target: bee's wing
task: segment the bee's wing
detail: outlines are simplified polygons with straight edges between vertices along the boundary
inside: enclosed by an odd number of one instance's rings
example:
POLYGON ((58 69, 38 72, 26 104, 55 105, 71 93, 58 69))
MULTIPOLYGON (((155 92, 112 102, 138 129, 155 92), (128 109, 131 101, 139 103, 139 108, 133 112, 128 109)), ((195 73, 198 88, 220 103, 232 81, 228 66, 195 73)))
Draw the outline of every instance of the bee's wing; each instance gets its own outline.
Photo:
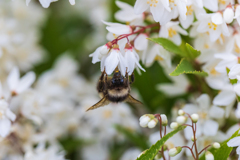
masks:
POLYGON ((137 104, 141 104, 143 103, 138 100, 134 98, 129 94, 128 95, 128 96, 126 100, 128 102, 137 104))
POLYGON ((106 105, 110 103, 105 95, 102 99, 91 107, 86 110, 87 111, 95 109, 106 105))

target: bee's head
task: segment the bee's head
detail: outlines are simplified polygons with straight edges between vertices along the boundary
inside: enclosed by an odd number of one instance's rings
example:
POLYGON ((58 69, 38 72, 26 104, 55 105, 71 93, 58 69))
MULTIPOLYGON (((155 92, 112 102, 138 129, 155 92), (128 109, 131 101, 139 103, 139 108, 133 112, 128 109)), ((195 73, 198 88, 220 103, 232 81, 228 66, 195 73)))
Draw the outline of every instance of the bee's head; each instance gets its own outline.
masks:
POLYGON ((115 72, 111 81, 112 83, 112 84, 116 85, 120 85, 124 83, 124 77, 122 76, 120 71, 116 72, 115 72))

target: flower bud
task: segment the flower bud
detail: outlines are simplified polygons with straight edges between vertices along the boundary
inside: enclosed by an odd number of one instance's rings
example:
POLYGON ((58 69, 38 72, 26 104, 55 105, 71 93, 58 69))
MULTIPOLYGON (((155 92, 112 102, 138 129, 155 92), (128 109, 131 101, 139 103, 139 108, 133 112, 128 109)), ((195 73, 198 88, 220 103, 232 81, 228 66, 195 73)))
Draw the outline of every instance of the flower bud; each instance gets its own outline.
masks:
POLYGON ((214 160, 214 157, 212 153, 208 151, 205 153, 205 159, 208 160, 214 160))
POLYGON ((164 114, 159 115, 161 116, 162 124, 163 126, 167 126, 168 124, 168 120, 166 115, 164 114))
POLYGON ((180 147, 175 147, 171 149, 170 149, 168 153, 169 153, 169 156, 173 157, 180 153, 182 151, 182 147, 178 146, 180 147))
MULTIPOLYGON (((194 143, 194 136, 192 136, 191 139, 194 143)), ((197 140, 196 136, 195 139, 196 140, 197 140)))
POLYGON ((178 115, 182 116, 186 113, 184 111, 180 109, 179 111, 178 109, 178 115))
POLYGON ((162 158, 162 155, 159 151, 158 153, 155 157, 155 158, 153 159, 158 160, 162 158))
POLYGON ((183 116, 178 116, 176 119, 177 123, 181 125, 185 123, 186 123, 187 119, 187 117, 183 116))
POLYGON ((198 114, 193 114, 192 113, 191 118, 194 124, 195 123, 197 122, 199 118, 198 114))
POLYGON ((230 6, 226 8, 223 13, 223 17, 225 22, 229 24, 230 23, 233 21, 234 16, 234 12, 231 6, 230 6))
POLYGON ((212 148, 219 149, 220 148, 220 144, 216 142, 214 142, 212 146, 214 147, 212 148))
POLYGON ((170 128, 175 129, 177 129, 179 125, 178 124, 177 122, 173 122, 170 124, 170 128))
POLYGON ((153 119, 148 123, 148 127, 150 128, 154 128, 158 122, 159 121, 155 118, 153 119))
POLYGON ((150 120, 151 120, 149 116, 145 115, 143 115, 140 119, 140 126, 143 127, 147 127, 150 120))

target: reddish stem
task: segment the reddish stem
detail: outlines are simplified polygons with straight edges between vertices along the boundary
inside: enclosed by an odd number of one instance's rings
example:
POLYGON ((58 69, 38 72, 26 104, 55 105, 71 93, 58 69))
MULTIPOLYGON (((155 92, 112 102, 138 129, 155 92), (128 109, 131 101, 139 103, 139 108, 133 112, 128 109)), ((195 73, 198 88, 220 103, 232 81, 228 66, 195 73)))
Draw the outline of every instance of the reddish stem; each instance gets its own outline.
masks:
POLYGON ((191 152, 192 155, 195 160, 196 160, 195 156, 191 148, 187 146, 182 146, 182 148, 188 148, 191 152))
POLYGON ((205 150, 211 146, 212 145, 209 145, 207 146, 201 150, 198 154, 199 155, 205 150))

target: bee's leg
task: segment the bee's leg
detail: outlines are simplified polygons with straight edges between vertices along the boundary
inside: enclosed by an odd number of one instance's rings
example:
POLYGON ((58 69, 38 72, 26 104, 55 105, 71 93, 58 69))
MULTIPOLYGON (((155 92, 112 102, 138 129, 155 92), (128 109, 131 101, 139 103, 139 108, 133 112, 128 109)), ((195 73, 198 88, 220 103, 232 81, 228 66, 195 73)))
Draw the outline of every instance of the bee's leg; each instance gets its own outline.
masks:
POLYGON ((131 80, 130 84, 132 84, 133 83, 135 79, 134 75, 134 71, 131 75, 131 80))
POLYGON ((104 78, 105 74, 105 68, 101 75, 99 79, 98 86, 97 84, 97 89, 99 93, 103 92, 104 88, 105 80, 104 78))

